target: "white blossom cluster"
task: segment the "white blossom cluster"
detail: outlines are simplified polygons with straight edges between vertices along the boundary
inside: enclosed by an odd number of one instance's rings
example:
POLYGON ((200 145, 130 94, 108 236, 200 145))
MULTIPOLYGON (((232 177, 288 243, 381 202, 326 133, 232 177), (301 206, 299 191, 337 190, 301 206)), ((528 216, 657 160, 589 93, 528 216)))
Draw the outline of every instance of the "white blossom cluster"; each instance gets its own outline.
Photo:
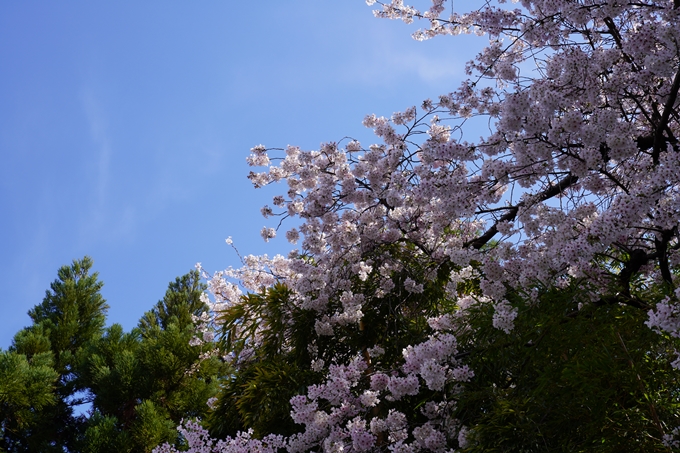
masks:
POLYGON ((514 325, 513 321, 517 316, 518 312, 517 308, 513 308, 508 301, 505 299, 494 305, 494 313, 492 321, 494 327, 508 333, 513 329, 514 325))
MULTIPOLYGON (((680 288, 677 288, 674 293, 675 299, 675 303, 669 296, 656 305, 656 311, 651 309, 648 313, 649 319, 645 324, 650 328, 659 332, 665 332, 676 338, 680 338, 680 304, 677 302, 680 297, 680 288)), ((680 352, 676 351, 676 358, 670 363, 674 369, 680 370, 680 352)))
POLYGON ((665 434, 663 437, 663 443, 665 447, 672 448, 680 448, 680 427, 677 427, 672 430, 670 434, 665 434))
MULTIPOLYGON (((361 383, 369 365, 360 355, 346 365, 331 364, 328 368, 328 377, 324 383, 308 387, 307 394, 291 398, 291 417, 295 422, 304 426, 304 431, 288 438, 271 436, 261 440, 251 438, 251 433, 243 433, 233 439, 217 442, 209 438, 205 430, 195 423, 186 423, 181 431, 189 443, 191 452, 232 452, 273 451, 277 448, 283 448, 292 453, 307 451, 321 445, 324 451, 367 451, 378 447, 379 436, 384 434, 392 451, 406 452, 423 450, 445 452, 450 438, 463 439, 466 432, 449 414, 456 401, 429 401, 421 410, 429 421, 418 426, 410 426, 406 414, 391 408, 384 418, 372 416, 371 408, 418 394, 423 383, 429 390, 443 391, 446 384, 469 381, 475 373, 456 358, 458 350, 455 337, 440 327, 426 342, 403 350, 404 364, 391 374, 376 372, 370 374, 370 385, 364 388, 361 383)), ((440 326, 446 322, 440 318, 430 320, 431 325, 440 326)), ((175 451, 166 445, 157 452, 175 451)))
MULTIPOLYGON (((252 439, 252 430, 240 433, 235 437, 227 440, 219 440, 212 439, 207 431, 197 421, 183 421, 178 429, 180 433, 187 442, 190 452, 196 453, 230 452, 237 453, 253 452, 268 453, 277 453, 280 449, 285 448, 286 442, 282 435, 271 435, 267 436, 263 439, 252 439)), ((155 453, 174 453, 178 451, 172 446, 167 443, 154 449, 155 453)))
POLYGON ((649 318, 646 324, 650 328, 669 333, 672 337, 680 338, 680 307, 675 303, 671 302, 670 298, 668 297, 656 305, 656 311, 652 310, 649 311, 649 318))

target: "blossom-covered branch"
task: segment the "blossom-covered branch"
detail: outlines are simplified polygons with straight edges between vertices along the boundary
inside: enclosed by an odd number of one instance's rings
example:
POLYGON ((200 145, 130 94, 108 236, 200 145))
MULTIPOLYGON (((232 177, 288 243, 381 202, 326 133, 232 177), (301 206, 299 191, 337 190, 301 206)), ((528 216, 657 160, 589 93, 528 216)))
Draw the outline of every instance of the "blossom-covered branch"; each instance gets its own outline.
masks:
MULTIPOLYGON (((376 143, 363 144, 351 139, 322 144, 318 150, 252 148, 248 163, 266 170, 248 175, 256 188, 283 181, 288 189, 262 210, 265 216, 299 217, 301 223, 285 232, 288 240, 301 246, 285 259, 252 260, 253 268, 221 275, 210 284, 217 299, 244 303, 222 277, 242 278, 251 289, 283 282, 289 291, 288 327, 296 325, 294 313, 311 313, 314 341, 309 345, 310 367, 319 379, 291 401, 291 415, 301 430, 282 441, 252 441, 245 433, 211 451, 255 451, 269 444, 291 451, 371 451, 413 452, 473 448, 472 439, 482 431, 455 418, 455 408, 478 371, 466 364, 476 346, 495 334, 511 335, 525 312, 535 314, 551 289, 587 285, 587 291, 565 302, 569 321, 585 307, 616 311, 620 305, 644 314, 656 301, 661 303, 649 315, 649 327, 677 338, 678 294, 680 199, 680 152, 676 138, 680 133, 680 8, 672 1, 522 0, 513 9, 503 1, 483 3, 478 9, 464 13, 454 12, 452 1, 432 0, 425 10, 396 1, 371 2, 378 17, 428 24, 413 35, 419 40, 468 32, 488 37, 488 46, 465 66, 469 77, 456 90, 387 117, 368 115, 363 123, 377 135, 376 143), (477 140, 466 139, 469 119, 486 119, 491 132, 477 140), (474 319, 488 319, 487 331, 477 330, 474 319)), ((539 323, 521 345, 533 348, 550 333, 539 323)), ((516 377, 507 370, 503 386, 512 386, 516 377)), ((275 227, 262 230, 265 241, 275 236, 275 227)))

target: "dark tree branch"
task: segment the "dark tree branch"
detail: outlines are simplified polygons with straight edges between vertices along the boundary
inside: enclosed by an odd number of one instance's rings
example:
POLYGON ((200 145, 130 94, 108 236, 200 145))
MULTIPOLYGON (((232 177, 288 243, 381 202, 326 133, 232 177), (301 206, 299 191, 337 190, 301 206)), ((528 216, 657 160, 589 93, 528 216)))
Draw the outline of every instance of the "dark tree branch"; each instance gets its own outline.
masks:
POLYGON ((604 142, 600 144, 600 146, 599 150, 604 162, 606 163, 610 161, 610 154, 611 148, 604 142))
POLYGON ((639 136, 636 141, 637 146, 640 151, 645 151, 652 148, 654 145, 654 136, 639 136))
POLYGON ((654 147, 652 156, 654 164, 658 165, 659 161, 659 157, 662 150, 662 146, 666 141, 663 136, 663 132, 667 129, 668 123, 671 113, 674 109, 675 103, 677 99, 678 92, 680 89, 680 68, 679 68, 675 75, 668 98, 666 102, 659 122, 656 126, 654 137, 654 147))
POLYGON ((466 242, 464 245, 466 247, 472 247, 476 249, 479 249, 489 242, 494 235, 498 232, 497 227, 497 223, 505 221, 512 221, 516 216, 518 212, 520 206, 523 206, 523 203, 519 203, 518 206, 510 207, 508 212, 502 216, 481 236, 471 241, 466 242))
POLYGON ((672 285, 672 275, 670 271, 667 254, 668 250, 668 244, 673 237, 675 232, 675 228, 668 230, 663 230, 661 233, 661 238, 655 238, 655 242, 656 254, 658 258, 660 272, 664 281, 671 285, 672 285))
POLYGON ((637 249, 630 252, 630 256, 628 262, 625 263, 624 267, 619 274, 619 281, 622 291, 622 295, 630 299, 630 282, 634 274, 637 273, 642 266, 648 263, 649 258, 646 252, 640 249, 637 249))
MULTIPOLYGON (((471 247, 478 250, 488 243, 498 231, 497 226, 499 222, 510 221, 514 220, 520 208, 525 206, 525 202, 521 202, 516 205, 508 208, 508 212, 502 216, 485 232, 479 237, 464 244, 464 247, 471 247)), ((537 202, 542 202, 562 193, 569 187, 578 181, 579 177, 571 174, 554 184, 552 184, 542 192, 536 195, 537 202)))

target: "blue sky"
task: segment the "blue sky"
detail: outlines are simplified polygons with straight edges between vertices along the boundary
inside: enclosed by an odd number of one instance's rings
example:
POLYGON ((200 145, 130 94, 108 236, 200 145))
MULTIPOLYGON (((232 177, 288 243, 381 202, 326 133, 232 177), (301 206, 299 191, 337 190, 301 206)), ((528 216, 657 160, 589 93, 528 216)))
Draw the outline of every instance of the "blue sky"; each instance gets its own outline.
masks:
POLYGON ((462 37, 416 42, 409 35, 416 29, 397 22, 375 19, 363 0, 304 0, 247 2, 217 1, 188 2, 156 1, 65 2, 0 2, 0 258, 0 348, 8 347, 15 332, 31 322, 25 312, 41 301, 59 267, 85 255, 92 256, 110 306, 108 321, 132 329, 141 315, 163 296, 168 282, 192 269, 197 261, 210 271, 238 265, 237 257, 223 240, 230 235, 242 254, 285 253, 292 247, 278 238, 266 245, 259 236, 260 228, 276 224, 260 216, 259 209, 284 188, 254 190, 246 178, 249 169, 244 161, 251 146, 283 147, 290 143, 308 149, 349 135, 370 142, 372 135, 360 123, 369 112, 384 116, 458 88, 465 63, 484 38, 462 37))

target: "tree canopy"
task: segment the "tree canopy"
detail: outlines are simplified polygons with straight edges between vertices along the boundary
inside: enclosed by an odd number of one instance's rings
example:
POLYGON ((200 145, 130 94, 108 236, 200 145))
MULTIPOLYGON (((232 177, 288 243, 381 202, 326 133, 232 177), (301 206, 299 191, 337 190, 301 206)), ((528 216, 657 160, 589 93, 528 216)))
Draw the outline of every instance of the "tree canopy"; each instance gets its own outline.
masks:
POLYGON ((80 260, 74 260, 70 266, 63 266, 57 271, 58 277, 49 287, 42 302, 28 312, 33 324, 15 335, 9 354, 32 365, 28 370, 35 371, 41 370, 41 379, 35 383, 34 396, 45 395, 27 409, 31 418, 11 428, 12 423, 6 424, 16 416, 3 420, 2 447, 10 451, 35 451, 52 452, 73 451, 76 447, 76 440, 85 423, 85 418, 74 410, 85 402, 83 396, 84 388, 78 376, 79 357, 85 347, 102 335, 108 306, 100 293, 103 283, 99 281, 97 273, 90 273, 93 262, 88 256, 80 260))
POLYGON ((107 305, 100 293, 103 284, 91 270, 93 262, 88 256, 58 270, 58 279, 53 282, 42 303, 29 311, 33 324, 17 333, 9 351, 0 351, 0 451, 17 452, 149 452, 164 441, 179 446, 184 443, 176 428, 182 419, 205 418, 210 409, 206 403, 217 395, 220 383, 227 375, 229 369, 220 358, 215 343, 195 344, 196 322, 207 314, 208 306, 203 302, 205 286, 196 270, 171 281, 165 296, 139 320, 139 326, 126 333, 118 323, 105 328, 107 305))
MULTIPOLYGON (((463 14, 447 0, 432 0, 424 7, 370 0, 378 17, 426 24, 413 36, 420 40, 464 33, 481 35, 489 44, 466 67, 467 79, 456 90, 387 117, 368 115, 363 123, 377 135, 377 143, 363 144, 351 138, 322 144, 319 149, 253 147, 248 163, 268 168, 248 175, 256 188, 283 181, 289 187, 261 210, 265 217, 299 218, 284 234, 300 247, 286 257, 244 257, 244 267, 208 275, 214 321, 223 324, 227 351, 235 368, 232 390, 222 395, 221 403, 235 405, 234 413, 222 410, 219 442, 193 421, 180 428, 192 451, 391 452, 448 451, 666 451, 680 448, 678 377, 680 223, 680 3, 676 1, 521 0, 516 4, 490 0, 463 14), (296 394, 289 401, 290 417, 277 421, 270 408, 284 404, 293 388, 296 394), (297 365, 293 376, 278 362, 297 365), (243 295, 241 287, 258 295, 243 295)), ((280 224, 261 230, 265 241, 277 236, 280 224)))
POLYGON ((165 442, 182 445, 176 427, 181 420, 206 417, 209 410, 208 400, 216 396, 221 381, 228 369, 216 353, 218 348, 212 343, 191 345, 196 332, 195 319, 207 312, 208 306, 201 300, 205 286, 195 270, 171 282, 163 299, 141 318, 137 328, 126 334, 120 325, 115 324, 108 328, 99 340, 91 343, 81 362, 81 378, 91 397, 93 414, 88 421, 81 449, 87 452, 149 452, 160 443, 165 442))

